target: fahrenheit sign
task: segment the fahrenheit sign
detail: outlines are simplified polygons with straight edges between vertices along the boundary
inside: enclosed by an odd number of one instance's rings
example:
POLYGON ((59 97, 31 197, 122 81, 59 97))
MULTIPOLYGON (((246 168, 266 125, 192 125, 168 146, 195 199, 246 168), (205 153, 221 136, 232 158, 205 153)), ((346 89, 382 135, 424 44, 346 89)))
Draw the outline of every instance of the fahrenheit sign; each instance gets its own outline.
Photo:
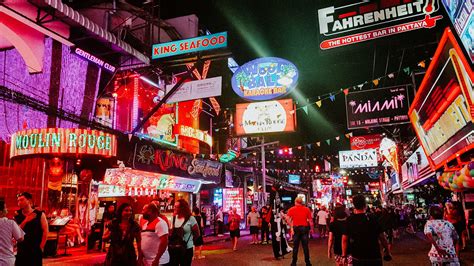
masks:
POLYGON ((207 50, 213 49, 222 48, 227 46, 227 32, 223 32, 210 35, 202 36, 194 38, 182 40, 160 44, 153 45, 152 50, 152 59, 156 59, 166 57, 188 53, 207 50))
POLYGON ((114 135, 95 130, 80 129, 48 128, 46 129, 33 129, 21 131, 14 133, 11 140, 10 157, 25 155, 46 154, 87 154, 92 155, 115 156, 117 143, 114 135))

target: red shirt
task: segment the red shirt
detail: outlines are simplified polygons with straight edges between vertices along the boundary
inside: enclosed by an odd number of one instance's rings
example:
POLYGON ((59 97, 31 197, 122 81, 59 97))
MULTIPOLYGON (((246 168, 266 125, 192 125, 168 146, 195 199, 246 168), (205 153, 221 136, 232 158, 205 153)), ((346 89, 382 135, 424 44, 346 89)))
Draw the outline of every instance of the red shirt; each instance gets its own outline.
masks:
POLYGON ((291 208, 290 208, 287 215, 292 218, 293 224, 293 226, 310 226, 309 222, 312 218, 312 216, 311 212, 309 208, 304 206, 295 206, 291 208))

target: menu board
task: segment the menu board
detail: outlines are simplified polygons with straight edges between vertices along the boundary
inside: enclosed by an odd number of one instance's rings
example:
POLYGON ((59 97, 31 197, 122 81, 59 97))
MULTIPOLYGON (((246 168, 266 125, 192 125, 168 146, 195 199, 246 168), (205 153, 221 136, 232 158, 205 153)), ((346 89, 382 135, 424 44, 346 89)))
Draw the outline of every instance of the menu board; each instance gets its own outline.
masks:
POLYGON ((237 210, 237 214, 238 214, 242 217, 244 217, 243 208, 243 204, 244 200, 243 195, 243 189, 241 188, 224 188, 223 191, 223 211, 228 213, 231 208, 236 208, 237 210))

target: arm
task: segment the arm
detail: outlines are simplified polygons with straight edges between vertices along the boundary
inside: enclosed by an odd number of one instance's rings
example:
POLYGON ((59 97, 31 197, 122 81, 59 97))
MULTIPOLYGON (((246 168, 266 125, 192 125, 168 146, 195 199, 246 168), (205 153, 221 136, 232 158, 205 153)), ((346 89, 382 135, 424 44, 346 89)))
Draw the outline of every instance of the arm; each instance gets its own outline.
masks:
POLYGON ((379 240, 382 245, 382 248, 383 246, 385 252, 383 252, 387 255, 390 255, 390 251, 389 249, 388 242, 384 234, 385 233, 380 233, 378 237, 379 240))
POLYGON ((20 242, 24 240, 24 236, 25 234, 21 228, 18 225, 15 221, 11 221, 12 223, 12 235, 14 239, 18 242, 20 242))
POLYGON ((192 233, 194 238, 198 238, 200 236, 200 232, 199 228, 197 224, 194 224, 191 229, 192 229, 192 233))
POLYGON ((49 232, 48 224, 46 216, 43 212, 41 215, 41 226, 43 231, 42 240, 40 246, 41 250, 44 250, 45 245, 47 240, 47 236, 49 232))
POLYGON ((438 246, 431 233, 427 233, 425 234, 429 242, 433 245, 440 256, 442 256, 447 255, 446 251, 442 249, 442 248, 438 246))
POLYGON ((348 238, 349 239, 348 235, 343 235, 342 238, 342 256, 345 257, 347 256, 348 238))
POLYGON ((308 221, 310 225, 310 234, 313 234, 314 232, 314 227, 312 213, 310 210, 309 213, 308 221))
POLYGON ((160 245, 159 243, 157 254, 152 264, 152 266, 157 266, 159 265, 159 261, 162 256, 166 250, 168 246, 168 234, 167 234, 160 236, 160 245))
POLYGON ((332 258, 332 254, 333 240, 333 233, 331 232, 329 233, 328 246, 328 258, 332 258))
POLYGON ((135 239, 137 244, 138 254, 139 258, 142 258, 143 257, 143 253, 141 247, 141 236, 140 229, 138 229, 134 232, 135 234, 135 239))

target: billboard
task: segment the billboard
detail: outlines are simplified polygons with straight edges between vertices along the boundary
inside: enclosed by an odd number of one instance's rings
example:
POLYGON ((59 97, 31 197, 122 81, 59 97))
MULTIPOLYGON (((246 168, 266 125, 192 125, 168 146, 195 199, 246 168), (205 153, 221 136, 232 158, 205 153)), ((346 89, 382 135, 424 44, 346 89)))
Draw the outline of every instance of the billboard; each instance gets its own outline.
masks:
POLYGON ((320 48, 324 50, 353 44, 424 28, 432 28, 436 26, 437 20, 442 19, 442 16, 432 14, 439 10, 439 5, 438 0, 429 0, 407 1, 379 0, 377 1, 361 1, 346 3, 343 5, 325 7, 318 10, 319 32, 321 37, 320 48))
POLYGON ((219 48, 223 48, 227 46, 227 32, 223 32, 219 33, 188 39, 170 42, 158 44, 154 44, 152 47, 152 59, 157 59, 172 56, 189 53, 219 48))
POLYGON ((300 184, 301 182, 301 180, 300 175, 290 174, 288 176, 288 183, 293 184, 300 184))
POLYGON ((420 145, 413 153, 402 165, 401 169, 402 177, 402 186, 405 188, 410 184, 416 181, 430 176, 435 173, 430 169, 428 159, 422 147, 420 145))
POLYGON ((378 164, 377 155, 377 151, 374 149, 368 149, 364 150, 357 150, 339 151, 339 158, 340 168, 350 168, 371 167, 376 167, 378 164))
POLYGON ((380 143, 382 139, 382 135, 378 134, 369 134, 371 135, 367 135, 350 137, 350 142, 351 148, 352 150, 371 149, 378 149, 380 145, 380 143))
POLYGON ((238 96, 247 100, 256 101, 269 100, 285 96, 291 92, 296 87, 298 79, 298 71, 295 65, 287 60, 275 57, 267 57, 253 60, 239 67, 235 72, 231 80, 231 84, 234 91, 238 96))
POLYGON ((237 210, 237 214, 238 214, 242 217, 245 215, 243 211, 244 211, 243 204, 244 204, 243 189, 241 188, 224 188, 223 191, 223 210, 224 212, 228 212, 231 208, 236 208, 237 210))
POLYGON ((235 124, 236 134, 240 136, 241 135, 265 133, 278 132, 293 132, 296 128, 296 118, 294 110, 293 99, 285 99, 283 100, 279 100, 260 102, 241 104, 237 104, 236 107, 235 124))
POLYGON ((346 98, 346 105, 347 125, 348 129, 367 128, 408 123, 409 119, 407 114, 409 106, 408 93, 407 85, 402 86, 391 87, 347 93, 346 98))
POLYGON ((409 116, 418 138, 427 156, 433 170, 439 169, 446 163, 474 148, 474 130, 473 119, 474 99, 473 86, 474 74, 455 39, 451 30, 447 28, 444 33, 431 63, 419 88, 409 111, 409 116))
MULTIPOLYGON (((185 83, 168 98, 167 103, 171 103, 187 101, 192 100, 213 97, 222 95, 222 77, 215 77, 212 78, 187 82, 185 83)), ((166 85, 166 94, 175 86, 173 85, 166 85)))
POLYGON ((462 43, 468 55, 468 59, 474 64, 474 4, 474 0, 466 0, 462 1, 458 0, 441 0, 443 5, 444 6, 449 17, 453 24, 454 28, 462 43))

